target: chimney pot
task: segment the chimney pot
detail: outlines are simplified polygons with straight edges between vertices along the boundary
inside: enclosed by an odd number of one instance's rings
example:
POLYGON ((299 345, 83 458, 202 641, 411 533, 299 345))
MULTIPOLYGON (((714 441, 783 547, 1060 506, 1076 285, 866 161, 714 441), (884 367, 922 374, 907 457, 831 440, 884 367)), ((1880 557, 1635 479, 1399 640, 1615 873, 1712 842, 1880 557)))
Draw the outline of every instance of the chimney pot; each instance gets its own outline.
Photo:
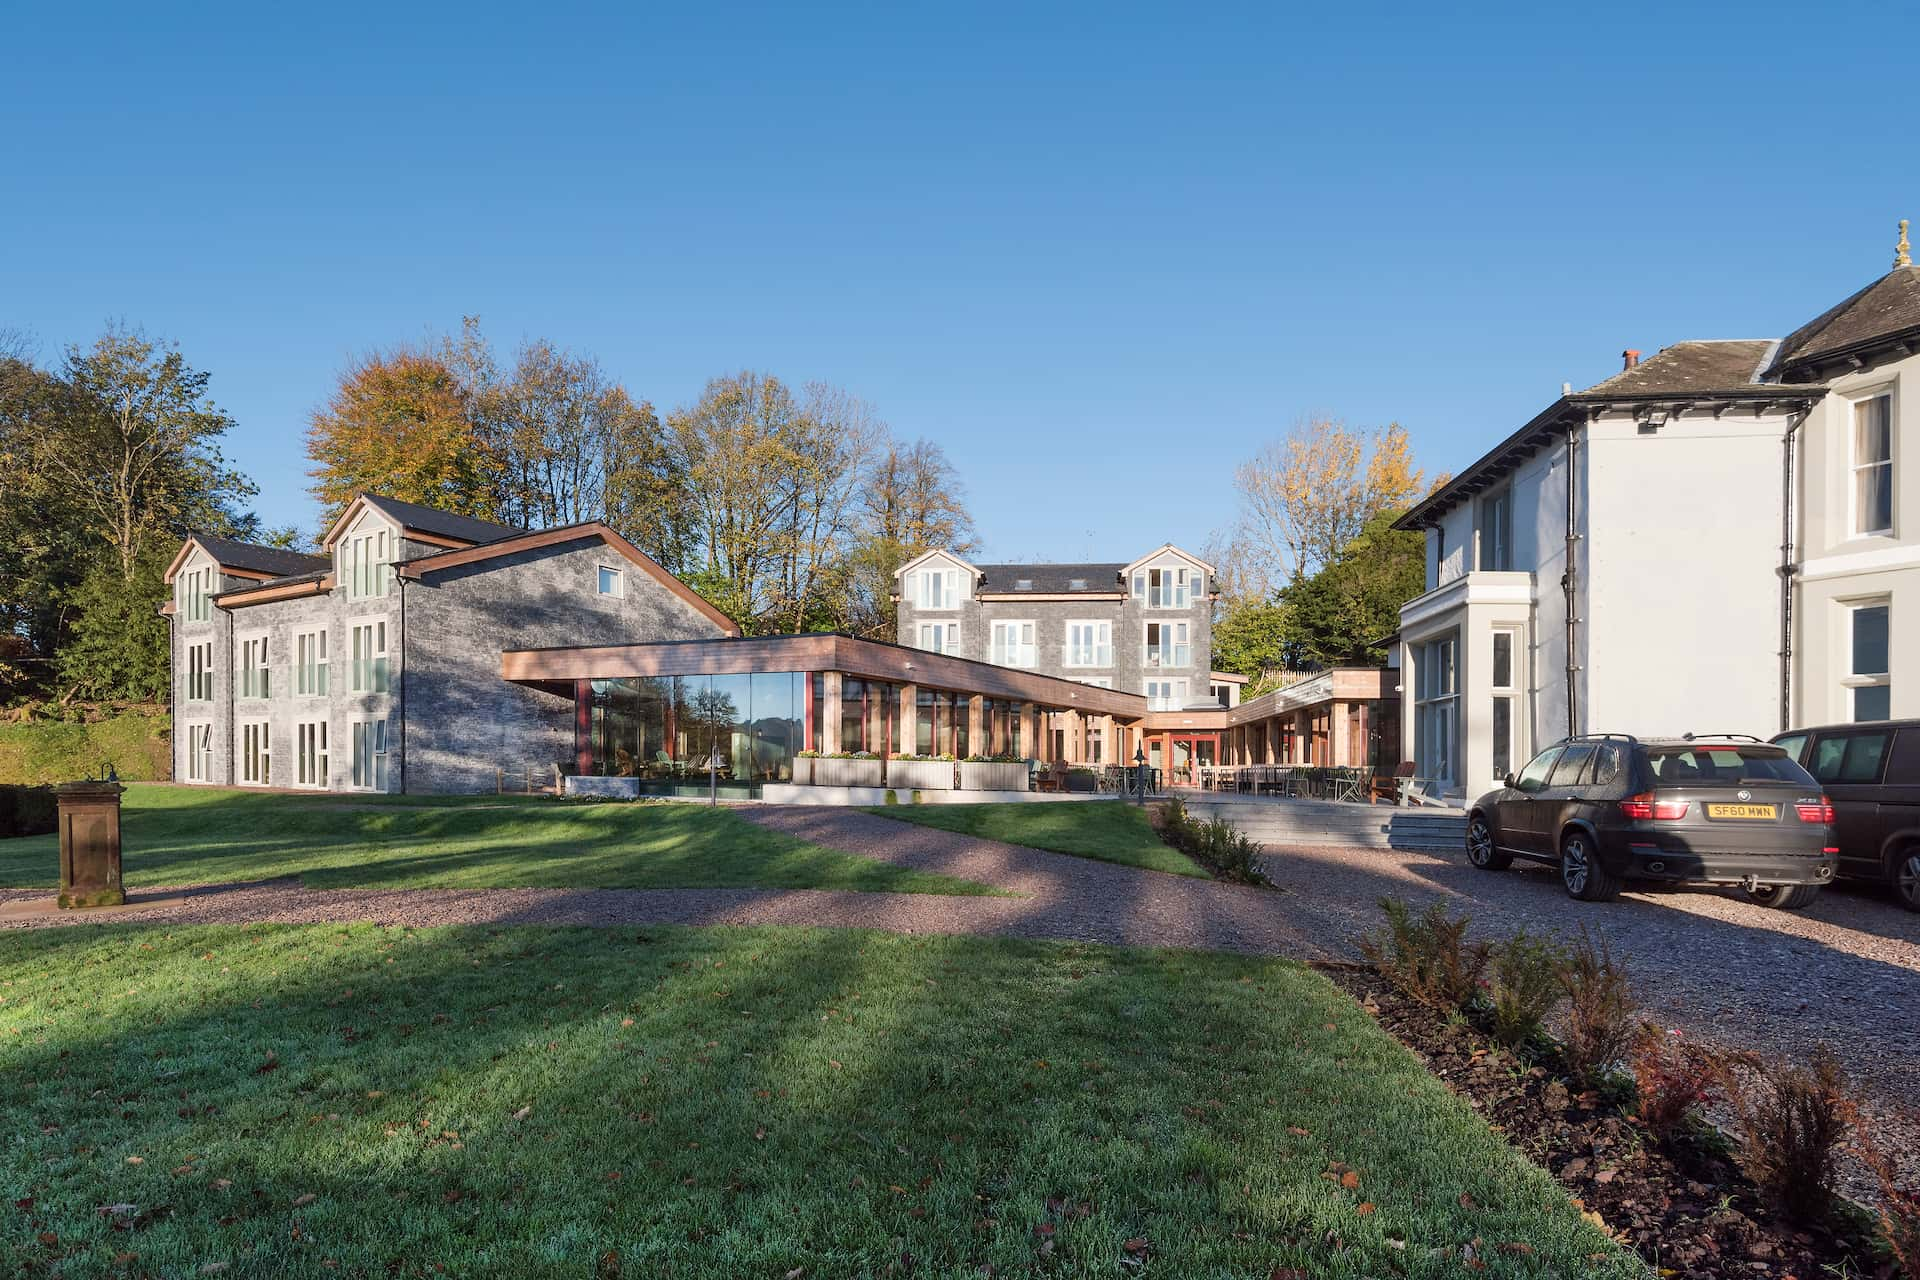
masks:
POLYGON ((1635 368, 1639 361, 1641 353, 1639 349, 1627 349, 1622 352, 1623 364, 1623 370, 1635 368))

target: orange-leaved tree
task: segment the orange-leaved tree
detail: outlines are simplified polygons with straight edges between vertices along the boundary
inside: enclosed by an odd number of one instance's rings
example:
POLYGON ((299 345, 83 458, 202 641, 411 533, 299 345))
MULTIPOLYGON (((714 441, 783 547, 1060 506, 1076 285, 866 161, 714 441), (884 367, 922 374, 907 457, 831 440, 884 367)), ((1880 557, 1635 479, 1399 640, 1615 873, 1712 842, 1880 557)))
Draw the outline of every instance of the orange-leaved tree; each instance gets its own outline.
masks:
POLYGON ((476 426, 467 391, 453 371, 439 359, 410 348, 399 348, 363 357, 345 369, 329 402, 314 412, 306 438, 314 493, 330 513, 339 511, 363 490, 477 517, 493 516, 500 460, 476 426))

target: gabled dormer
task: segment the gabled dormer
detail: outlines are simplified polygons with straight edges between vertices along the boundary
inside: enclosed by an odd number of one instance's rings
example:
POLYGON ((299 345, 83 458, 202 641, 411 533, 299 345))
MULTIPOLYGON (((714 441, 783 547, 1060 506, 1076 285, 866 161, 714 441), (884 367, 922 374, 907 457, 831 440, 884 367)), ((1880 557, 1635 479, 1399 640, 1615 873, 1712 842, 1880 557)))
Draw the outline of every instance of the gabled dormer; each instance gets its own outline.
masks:
POLYGON ((173 599, 161 610, 189 623, 210 621, 218 595, 295 575, 307 574, 327 567, 325 559, 299 552, 192 533, 185 541, 163 577, 173 589, 173 599))
POLYGON ((1124 567, 1122 575, 1134 603, 1148 609, 1187 609, 1212 599, 1211 581, 1215 567, 1169 542, 1124 567))
POLYGON ((955 610, 972 597, 980 575, 978 568, 951 551, 937 549, 925 553, 904 565, 897 575, 896 598, 918 612, 935 612, 955 610))
POLYGON ((383 598, 391 587, 394 564, 411 558, 466 548, 524 534, 525 530, 365 492, 354 499, 331 524, 321 545, 333 562, 336 589, 349 599, 383 598))

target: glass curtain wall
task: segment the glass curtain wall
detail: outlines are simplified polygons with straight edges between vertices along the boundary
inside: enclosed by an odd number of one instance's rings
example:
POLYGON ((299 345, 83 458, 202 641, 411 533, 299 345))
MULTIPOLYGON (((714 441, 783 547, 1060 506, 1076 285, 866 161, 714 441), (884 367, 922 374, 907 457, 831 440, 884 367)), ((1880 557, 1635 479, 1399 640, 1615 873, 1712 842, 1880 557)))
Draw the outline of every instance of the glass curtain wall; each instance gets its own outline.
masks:
POLYGON ((643 790, 670 791, 680 782, 705 784, 710 774, 725 782, 751 785, 792 779, 794 757, 803 745, 805 675, 799 672, 685 677, 621 678, 592 682, 589 735, 594 774, 644 779, 643 790))
POLYGON ((965 695, 922 688, 918 691, 914 751, 920 755, 951 755, 962 758, 970 754, 968 703, 965 695))

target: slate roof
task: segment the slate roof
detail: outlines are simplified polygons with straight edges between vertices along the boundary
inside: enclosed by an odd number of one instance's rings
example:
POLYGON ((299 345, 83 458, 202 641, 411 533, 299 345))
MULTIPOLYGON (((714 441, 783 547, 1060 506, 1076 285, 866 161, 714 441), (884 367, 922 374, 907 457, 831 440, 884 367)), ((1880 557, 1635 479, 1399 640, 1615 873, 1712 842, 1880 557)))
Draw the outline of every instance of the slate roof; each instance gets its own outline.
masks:
POLYGON ((1795 331, 1783 340, 1771 372, 1776 373, 1840 355, 1897 335, 1920 332, 1920 266, 1897 267, 1795 331))
POLYGON ((233 568, 271 574, 277 577, 292 576, 325 571, 330 565, 328 558, 279 548, 247 543, 195 533, 192 537, 223 567, 233 568))
POLYGON ((1016 583, 1023 580, 1032 582, 1031 592, 1042 594, 1113 593, 1124 589, 1118 577, 1126 566, 1123 562, 1105 563, 1051 564, 1001 564, 976 566, 983 575, 981 590, 991 593, 1012 593, 1018 590, 1016 583))
POLYGON ((1575 399, 1731 393, 1754 390, 1775 344, 1771 339, 1746 340, 1682 341, 1662 349, 1657 354, 1578 393, 1575 399))
POLYGON ((361 498, 403 527, 476 544, 489 542, 530 532, 526 529, 456 514, 425 505, 403 501, 372 493, 363 493, 361 498))

